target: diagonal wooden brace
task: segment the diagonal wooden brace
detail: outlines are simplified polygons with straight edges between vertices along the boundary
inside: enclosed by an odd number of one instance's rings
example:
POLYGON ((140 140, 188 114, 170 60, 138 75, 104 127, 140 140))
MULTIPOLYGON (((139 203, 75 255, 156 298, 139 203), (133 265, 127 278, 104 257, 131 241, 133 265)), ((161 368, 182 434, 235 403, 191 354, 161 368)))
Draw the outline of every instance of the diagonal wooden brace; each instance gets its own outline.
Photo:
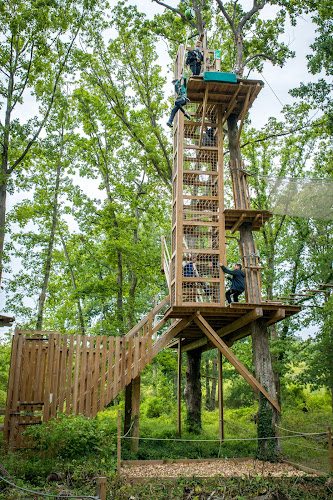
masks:
POLYGON ((276 400, 271 397, 270 395, 264 388, 238 359, 232 352, 228 347, 222 340, 215 331, 200 314, 195 317, 194 321, 205 334, 209 339, 237 370, 256 392, 260 391, 272 405, 280 413, 281 411, 279 405, 276 400))

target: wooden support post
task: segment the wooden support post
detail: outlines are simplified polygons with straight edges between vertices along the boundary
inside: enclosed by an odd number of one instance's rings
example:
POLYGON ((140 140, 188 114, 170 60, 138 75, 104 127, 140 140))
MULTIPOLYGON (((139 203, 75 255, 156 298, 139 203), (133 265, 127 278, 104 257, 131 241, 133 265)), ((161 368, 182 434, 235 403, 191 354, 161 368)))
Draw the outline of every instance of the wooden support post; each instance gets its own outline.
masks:
POLYGON ((181 437, 181 359, 182 361, 181 352, 181 339, 179 339, 178 342, 178 361, 177 382, 177 420, 178 432, 180 439, 181 437))
POLYGON ((260 391, 277 411, 280 413, 281 411, 277 401, 273 398, 238 359, 232 352, 228 347, 222 340, 215 331, 199 313, 194 321, 205 334, 212 343, 228 360, 237 370, 256 392, 260 391))
POLYGON ((118 473, 120 473, 121 467, 121 410, 118 410, 117 432, 117 469, 118 473))
POLYGON ((219 437, 221 444, 224 438, 224 425, 223 404, 223 378, 222 363, 223 357, 222 359, 222 354, 218 349, 218 388, 219 410, 219 437))
MULTIPOLYGON (((132 420, 134 420, 132 435, 135 438, 139 438, 139 427, 140 405, 140 376, 137 376, 133 381, 133 391, 132 414, 132 420)), ((131 451, 137 451, 139 447, 139 439, 131 439, 131 451)))
POLYGON ((328 440, 329 452, 330 470, 331 475, 333 472, 333 454, 332 437, 331 428, 328 422, 327 423, 328 440))
POLYGON ((200 134, 199 141, 199 147, 200 149, 202 145, 203 131, 205 121, 205 117, 207 106, 209 91, 209 85, 207 82, 207 86, 206 88, 204 97, 203 101, 202 118, 200 134))
POLYGON ((99 500, 106 500, 107 481, 107 478, 105 477, 98 477, 97 480, 97 486, 96 493, 99 500))

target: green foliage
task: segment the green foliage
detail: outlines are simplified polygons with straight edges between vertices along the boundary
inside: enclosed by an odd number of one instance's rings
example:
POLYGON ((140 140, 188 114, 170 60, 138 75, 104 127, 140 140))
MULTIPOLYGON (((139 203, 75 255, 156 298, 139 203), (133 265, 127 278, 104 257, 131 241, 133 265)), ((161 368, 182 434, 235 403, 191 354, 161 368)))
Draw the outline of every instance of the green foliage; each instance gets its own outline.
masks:
POLYGON ((60 415, 57 420, 51 420, 47 423, 39 426, 33 426, 27 429, 26 434, 28 438, 32 441, 37 451, 44 452, 46 457, 53 457, 57 456, 68 459, 73 459, 100 452, 103 444, 103 446, 111 451, 115 445, 105 431, 105 430, 99 427, 97 419, 88 419, 81 415, 75 416, 60 415))

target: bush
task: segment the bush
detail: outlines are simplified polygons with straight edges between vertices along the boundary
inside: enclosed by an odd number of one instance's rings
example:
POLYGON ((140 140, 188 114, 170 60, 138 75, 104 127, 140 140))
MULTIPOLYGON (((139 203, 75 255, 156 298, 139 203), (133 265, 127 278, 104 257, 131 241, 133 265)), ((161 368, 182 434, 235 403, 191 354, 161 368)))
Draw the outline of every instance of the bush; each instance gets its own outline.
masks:
POLYGON ((81 415, 77 416, 60 415, 57 420, 52 420, 39 426, 32 426, 24 433, 30 438, 34 445, 35 449, 45 452, 48 457, 56 456, 70 459, 77 458, 101 451, 101 447, 108 443, 109 436, 105 433, 104 429, 99 428, 97 419, 88 419, 81 415))

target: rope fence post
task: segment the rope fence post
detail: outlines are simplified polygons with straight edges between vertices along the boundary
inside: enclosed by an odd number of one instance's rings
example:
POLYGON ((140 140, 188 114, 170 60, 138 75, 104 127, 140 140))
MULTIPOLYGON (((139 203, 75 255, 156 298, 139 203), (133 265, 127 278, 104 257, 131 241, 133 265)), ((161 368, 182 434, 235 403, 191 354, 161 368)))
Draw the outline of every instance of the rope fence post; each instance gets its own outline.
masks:
POLYGON ((105 477, 98 477, 97 480, 97 486, 96 493, 99 499, 100 500, 106 500, 106 496, 107 478, 105 477))
POLYGON ((328 442, 329 449, 329 453, 330 469, 330 473, 333 473, 333 452, 332 441, 332 437, 331 428, 328 422, 327 423, 328 442))
POLYGON ((121 410, 118 410, 118 415, 117 434, 117 469, 118 473, 120 473, 121 467, 121 410))

